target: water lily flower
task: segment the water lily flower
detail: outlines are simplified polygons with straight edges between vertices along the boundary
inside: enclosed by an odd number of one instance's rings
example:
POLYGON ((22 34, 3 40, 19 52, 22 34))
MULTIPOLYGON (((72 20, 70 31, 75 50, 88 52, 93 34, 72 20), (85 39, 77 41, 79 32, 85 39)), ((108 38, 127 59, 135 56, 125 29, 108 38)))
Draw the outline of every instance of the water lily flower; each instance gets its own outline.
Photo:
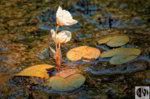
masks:
POLYGON ((59 5, 59 7, 56 13, 56 24, 59 26, 63 26, 64 25, 69 26, 77 23, 78 21, 73 19, 73 18, 69 11, 65 10, 63 10, 59 5))
POLYGON ((66 30, 64 30, 60 32, 57 34, 56 35, 56 31, 52 29, 51 31, 52 37, 52 39, 57 43, 55 44, 66 43, 71 40, 71 36, 72 38, 71 32, 70 32, 66 30), (55 37, 56 37, 56 38, 55 39, 55 37))

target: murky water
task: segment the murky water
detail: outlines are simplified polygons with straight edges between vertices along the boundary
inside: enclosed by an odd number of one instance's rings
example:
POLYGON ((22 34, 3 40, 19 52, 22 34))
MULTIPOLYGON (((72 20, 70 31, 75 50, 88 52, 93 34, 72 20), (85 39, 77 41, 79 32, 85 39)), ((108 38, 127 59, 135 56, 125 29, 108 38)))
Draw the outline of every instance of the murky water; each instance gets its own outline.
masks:
MULTIPOLYGON (((67 93, 59 93, 51 92, 46 86, 32 85, 29 83, 25 83, 29 78, 26 79, 22 78, 14 78, 14 75, 24 69, 30 66, 40 64, 50 64, 55 65, 55 60, 45 51, 48 46, 48 36, 49 30, 45 29, 47 28, 41 29, 38 27, 41 25, 47 26, 50 28, 55 28, 55 14, 58 7, 60 5, 64 8, 70 11, 75 19, 79 21, 77 24, 69 27, 61 27, 60 30, 65 29, 71 31, 73 36, 72 40, 68 44, 61 45, 63 57, 64 61, 66 58, 66 54, 68 50, 77 46, 87 45, 99 48, 96 45, 98 39, 111 34, 125 34, 129 36, 130 40, 130 45, 138 47, 142 50, 142 55, 146 55, 149 60, 150 52, 150 0, 83 0, 18 0, 1 0, 0 3, 0 98, 3 99, 61 99, 59 98, 68 99, 130 99, 134 99, 134 92, 135 86, 139 85, 142 86, 146 85, 150 85, 150 80, 149 76, 150 72, 150 62, 144 59, 121 65, 118 66, 109 64, 109 62, 105 61, 101 61, 93 63, 88 64, 72 63, 62 63, 65 64, 69 64, 69 66, 73 66, 81 69, 86 77, 86 82, 83 87, 73 92, 67 93), (22 85, 26 85, 26 87, 21 87, 22 85), (21 82, 23 84, 19 86, 21 82), (18 81, 16 84, 16 79, 18 81)), ((51 39, 50 45, 55 45, 51 39)))

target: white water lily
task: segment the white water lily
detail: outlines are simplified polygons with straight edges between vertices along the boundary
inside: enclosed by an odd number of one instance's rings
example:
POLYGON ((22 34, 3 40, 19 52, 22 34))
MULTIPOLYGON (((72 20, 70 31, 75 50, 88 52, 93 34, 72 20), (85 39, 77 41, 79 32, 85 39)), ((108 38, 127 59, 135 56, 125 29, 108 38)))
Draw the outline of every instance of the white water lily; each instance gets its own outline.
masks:
POLYGON ((73 18, 69 11, 65 10, 63 10, 59 5, 59 7, 56 13, 56 24, 59 26, 63 26, 64 25, 69 26, 77 23, 78 21, 73 19, 73 18))
POLYGON ((57 44, 66 43, 71 40, 72 35, 70 34, 72 33, 66 30, 64 30, 60 32, 57 34, 56 35, 56 31, 52 29, 51 31, 52 37, 52 38, 56 43, 57 44), (55 37, 56 37, 56 38, 55 39, 55 37))

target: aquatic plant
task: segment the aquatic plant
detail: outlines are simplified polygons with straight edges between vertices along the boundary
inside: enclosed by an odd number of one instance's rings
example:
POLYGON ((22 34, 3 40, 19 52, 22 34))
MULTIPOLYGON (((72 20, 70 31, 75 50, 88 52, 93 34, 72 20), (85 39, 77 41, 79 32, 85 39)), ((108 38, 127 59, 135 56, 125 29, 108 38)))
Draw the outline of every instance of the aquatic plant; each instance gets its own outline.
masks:
POLYGON ((63 10, 59 5, 59 7, 56 13, 56 22, 57 26, 65 26, 63 25, 68 26, 73 25, 77 23, 78 21, 73 19, 72 16, 69 11, 65 10, 63 10))
POLYGON ((81 60, 82 57, 83 59, 83 61, 87 62, 85 61, 89 62, 93 59, 95 59, 99 57, 100 55, 100 50, 96 48, 87 46, 81 46, 79 47, 74 48, 70 50, 69 50, 67 54, 67 58, 72 61, 76 61, 81 60))
POLYGON ((102 58, 113 57, 108 61, 112 64, 116 64, 115 65, 126 63, 130 61, 131 61, 137 57, 141 54, 141 50, 140 49, 132 48, 115 48, 117 49, 107 50, 109 51, 104 51, 101 55, 102 58))
POLYGON ((128 43, 129 41, 129 37, 126 35, 112 35, 114 36, 109 36, 105 38, 100 39, 98 42, 98 44, 105 44, 110 47, 118 47, 128 43))
POLYGON ((61 61, 61 51, 60 44, 65 43, 66 43, 71 40, 72 35, 70 34, 72 33, 66 30, 65 30, 58 32, 59 25, 60 26, 65 26, 63 25, 69 26, 77 23, 77 21, 73 19, 71 15, 68 11, 64 10, 59 6, 59 7, 56 13, 56 30, 52 29, 51 28, 50 33, 51 37, 55 43, 56 47, 56 52, 50 45, 49 47, 52 52, 54 57, 56 60, 56 67, 51 65, 44 64, 32 66, 27 68, 23 70, 17 74, 15 75, 18 76, 22 76, 35 77, 39 77, 45 79, 46 79, 46 81, 44 85, 48 86, 52 88, 52 90, 57 91, 72 91, 80 87, 84 84, 85 80, 85 78, 81 73, 79 69, 67 69, 60 71, 61 61), (56 71, 57 69, 57 73, 56 71))
POLYGON ((16 76, 31 76, 43 78, 48 79, 49 77, 48 72, 47 74, 47 69, 51 69, 55 67, 54 66, 45 64, 40 64, 42 65, 35 65, 25 69, 22 71, 16 74, 16 76))
POLYGON ((57 33, 58 30, 60 26, 70 26, 75 24, 79 21, 74 20, 72 17, 72 16, 69 11, 65 10, 64 10, 59 6, 57 11, 56 14, 56 31, 52 29, 51 31, 52 37, 55 43, 56 47, 56 65, 57 71, 59 71, 61 63, 61 53, 60 44, 62 43, 66 43, 71 40, 71 32, 70 32, 66 30, 62 31, 57 33))

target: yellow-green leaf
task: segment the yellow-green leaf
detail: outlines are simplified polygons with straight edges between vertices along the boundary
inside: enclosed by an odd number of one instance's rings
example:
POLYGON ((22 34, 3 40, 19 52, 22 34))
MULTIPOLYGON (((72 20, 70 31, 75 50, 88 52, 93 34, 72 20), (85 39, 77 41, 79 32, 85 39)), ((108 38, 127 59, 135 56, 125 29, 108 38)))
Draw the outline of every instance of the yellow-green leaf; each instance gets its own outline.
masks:
POLYGON ((125 54, 125 56, 129 55, 133 55, 137 56, 140 55, 141 51, 140 49, 132 48, 117 48, 115 49, 109 50, 102 53, 101 56, 102 57, 106 57, 119 56, 124 56, 125 54))
POLYGON ((49 78, 48 82, 49 83, 45 84, 49 86, 52 87, 53 90, 58 91, 71 91, 76 89, 80 87, 84 84, 85 80, 85 77, 83 75, 79 74, 73 74, 75 75, 71 75, 65 78, 61 77, 62 76, 57 76, 57 75, 53 77, 49 78))
POLYGON ((67 78, 68 87, 70 87, 67 89, 72 90, 76 89, 80 87, 84 84, 85 80, 85 77, 83 75, 79 74, 74 74, 76 75, 73 75, 67 78))
POLYGON ((110 38, 110 36, 99 40, 98 43, 100 44, 104 44, 105 42, 108 46, 112 47, 116 47, 121 46, 128 43, 129 41, 129 37, 126 35, 117 35, 115 36, 111 36, 110 38))
POLYGON ((102 44, 106 43, 112 39, 111 37, 107 37, 105 38, 101 39, 97 42, 100 44, 102 44))
POLYGON ((49 77, 48 72, 47 74, 47 69, 55 68, 54 67, 54 66, 46 64, 43 64, 39 65, 35 65, 27 68, 15 75, 18 76, 31 76, 44 78, 48 79, 49 77))
POLYGON ((62 77, 58 76, 54 76, 54 77, 49 78, 48 82, 49 83, 45 84, 51 87, 52 87, 53 90, 60 91, 68 91, 67 88, 68 90, 68 86, 66 80, 62 77))
POLYGON ((112 39, 107 42, 107 45, 111 47, 116 47, 121 46, 128 43, 129 41, 129 37, 125 35, 121 35, 123 36, 116 36, 112 37, 112 39))
POLYGON ((138 56, 133 56, 127 55, 129 56, 116 56, 112 57, 110 61, 108 61, 112 64, 117 65, 129 62, 130 61, 131 61, 137 57, 138 56))

